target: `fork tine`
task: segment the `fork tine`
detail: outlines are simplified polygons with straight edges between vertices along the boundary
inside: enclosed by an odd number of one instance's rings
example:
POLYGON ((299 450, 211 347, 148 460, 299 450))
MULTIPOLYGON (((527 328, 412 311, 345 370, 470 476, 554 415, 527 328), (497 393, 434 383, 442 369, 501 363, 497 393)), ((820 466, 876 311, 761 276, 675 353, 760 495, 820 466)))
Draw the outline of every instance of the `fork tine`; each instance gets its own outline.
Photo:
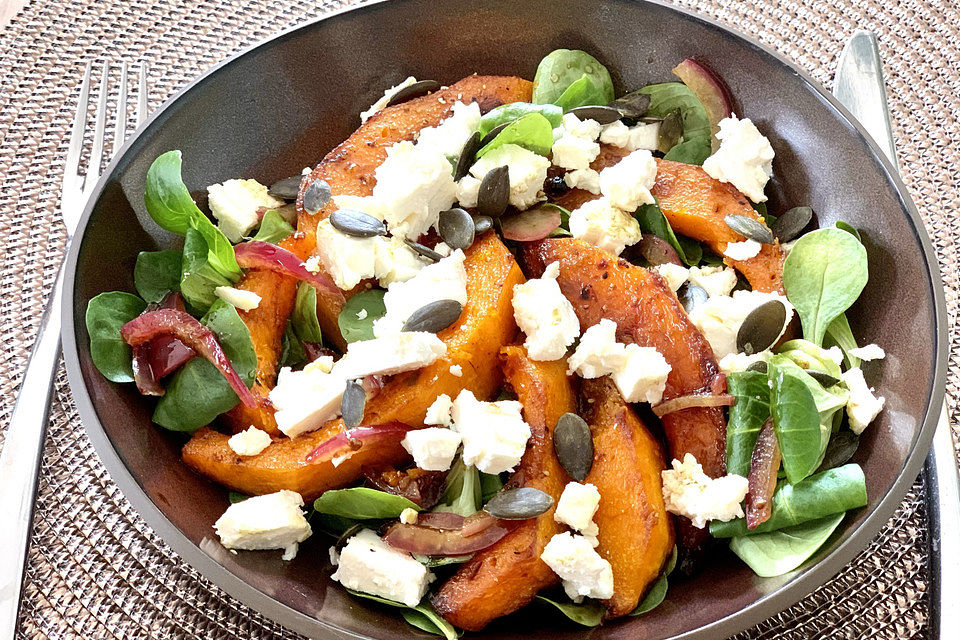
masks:
POLYGON ((92 147, 84 187, 84 196, 90 192, 99 177, 102 162, 104 135, 106 122, 106 112, 107 108, 109 63, 105 61, 102 67, 102 74, 100 83, 94 134, 92 147))
POLYGON ((137 121, 138 126, 143 123, 147 116, 148 106, 148 65, 145 60, 141 65, 139 79, 137 121))
POLYGON ((92 61, 87 61, 81 87, 69 145, 65 160, 63 190, 68 193, 79 188, 79 163, 84 134, 91 79, 92 61))
POLYGON ((111 157, 116 155, 125 141, 127 124, 127 92, 128 66, 125 60, 121 67, 121 71, 116 110, 114 131, 111 155, 111 157))

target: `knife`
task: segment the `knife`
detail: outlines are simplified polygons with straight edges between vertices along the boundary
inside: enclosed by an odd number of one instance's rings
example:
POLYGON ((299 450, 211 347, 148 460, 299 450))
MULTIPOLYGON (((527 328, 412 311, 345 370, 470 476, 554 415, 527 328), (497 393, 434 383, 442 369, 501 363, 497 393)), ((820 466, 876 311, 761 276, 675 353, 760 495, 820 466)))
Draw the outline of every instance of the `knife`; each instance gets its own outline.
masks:
MULTIPOLYGON (((926 507, 928 522, 929 565, 928 574, 930 613, 930 639, 943 639, 960 629, 960 506, 960 483, 954 446, 946 405, 944 404, 925 466, 926 507)), ((839 58, 833 92, 835 96, 863 126, 896 167, 896 151, 884 84, 881 60, 876 35, 870 31, 862 30, 855 33, 847 43, 839 58)))

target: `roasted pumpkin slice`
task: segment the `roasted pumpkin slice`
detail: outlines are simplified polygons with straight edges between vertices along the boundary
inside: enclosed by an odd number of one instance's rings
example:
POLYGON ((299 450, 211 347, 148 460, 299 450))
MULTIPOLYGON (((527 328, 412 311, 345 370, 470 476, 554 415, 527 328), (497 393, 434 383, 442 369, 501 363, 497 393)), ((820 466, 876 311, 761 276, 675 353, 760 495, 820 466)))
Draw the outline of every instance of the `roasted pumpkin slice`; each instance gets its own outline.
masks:
MULTIPOLYGON (((447 355, 427 367, 393 376, 378 394, 367 403, 363 424, 375 425, 397 421, 413 426, 422 426, 426 411, 440 393, 456 396, 461 388, 471 389, 479 398, 490 397, 500 385, 500 374, 497 359, 500 348, 513 340, 517 332, 510 303, 513 286, 523 281, 523 276, 514 258, 495 234, 489 233, 479 239, 466 251, 467 301, 458 322, 437 335, 447 344, 447 355)), ((406 452, 396 444, 365 447, 336 467, 328 459, 306 463, 306 455, 319 445, 344 431, 342 420, 336 419, 316 431, 293 438, 276 440, 259 455, 240 458, 227 445, 228 436, 210 429, 201 429, 184 447, 182 453, 185 462, 197 471, 230 488, 251 495, 270 493, 284 488, 298 492, 309 500, 326 490, 346 485, 360 477, 362 467, 386 466, 408 457, 406 452)))
POLYGON ((664 460, 660 445, 626 402, 610 379, 605 377, 582 381, 581 413, 591 427, 594 443, 594 464, 585 482, 595 485, 602 496, 594 520, 599 528, 597 552, 612 565, 614 580, 614 596, 605 602, 607 619, 631 613, 660 573, 674 546, 674 537, 671 519, 665 509, 661 481, 664 460))
MULTIPOLYGON (((540 554, 553 535, 564 529, 553 520, 554 507, 536 518, 521 522, 495 545, 478 553, 461 567, 432 597, 432 603, 439 613, 456 626, 473 631, 481 629, 494 619, 510 613, 529 603, 540 590, 557 583, 559 579, 540 558, 540 554)), ((519 466, 508 483, 509 487, 534 487, 550 494, 556 502, 569 479, 554 454, 552 433, 558 419, 563 413, 575 411, 575 397, 566 373, 566 361, 540 362, 531 360, 523 347, 504 347, 500 357, 506 382, 513 388, 523 406, 524 418, 531 427, 531 439, 519 466)))
MULTIPOLYGON (((695 394, 713 394, 725 392, 726 384, 709 343, 692 323, 676 298, 661 277, 651 270, 633 265, 581 240, 558 238, 528 244, 523 250, 522 257, 526 272, 534 277, 542 273, 546 265, 556 261, 560 267, 558 285, 572 304, 584 330, 605 318, 617 322, 617 336, 620 341, 656 348, 672 367, 666 385, 664 400, 695 394)), ((712 478, 725 475, 726 420, 720 408, 690 408, 663 416, 663 424, 672 458, 682 459, 687 452, 693 454, 712 478)), ((705 530, 694 528, 688 519, 682 518, 677 526, 680 548, 687 553, 683 560, 697 556, 710 538, 705 530)), ((688 561, 683 568, 691 568, 688 561)))

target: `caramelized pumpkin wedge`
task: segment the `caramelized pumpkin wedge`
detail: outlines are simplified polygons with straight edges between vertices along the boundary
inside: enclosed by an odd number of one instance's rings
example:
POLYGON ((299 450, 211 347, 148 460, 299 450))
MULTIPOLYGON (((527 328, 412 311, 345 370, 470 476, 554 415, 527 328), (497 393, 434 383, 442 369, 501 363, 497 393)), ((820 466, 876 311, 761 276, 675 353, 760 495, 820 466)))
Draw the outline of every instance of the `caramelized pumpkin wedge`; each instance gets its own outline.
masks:
POLYGON ((660 445, 625 401, 609 377, 582 381, 581 412, 591 428, 594 444, 594 464, 585 482, 596 485, 602 497, 594 520, 599 528, 597 552, 612 565, 614 579, 614 596, 605 602, 607 619, 630 614, 659 575, 674 546, 673 526, 664 506, 661 481, 664 460, 660 445))
MULTIPOLYGON (((561 266, 557 284, 573 306, 584 330, 605 318, 616 321, 618 341, 654 347, 662 354, 672 368, 667 380, 663 400, 694 394, 713 394, 725 392, 726 384, 709 343, 692 323, 663 279, 654 271, 632 265, 578 239, 557 238, 528 244, 523 248, 522 259, 527 273, 533 277, 542 273, 546 265, 556 261, 561 266)), ((726 422, 721 408, 691 408, 665 415, 662 421, 672 458, 682 459, 687 452, 693 454, 712 478, 725 475, 726 422)), ((691 569, 691 562, 704 548, 709 538, 705 529, 694 528, 688 519, 681 518, 678 527, 679 545, 685 553, 683 570, 691 569)))
MULTIPOLYGON (((562 531, 563 527, 553 520, 555 506, 537 518, 523 521, 495 545, 478 553, 461 567, 432 597, 432 603, 439 613, 455 626, 474 631, 481 629, 494 619, 512 612, 529 603, 538 591, 557 583, 559 579, 540 558, 540 554, 553 535, 562 531)), ((508 487, 535 487, 551 495, 556 502, 569 479, 554 454, 552 433, 558 419, 563 413, 575 411, 575 398, 566 371, 566 361, 540 362, 531 360, 523 347, 512 346, 501 350, 501 362, 505 378, 515 391, 523 407, 524 418, 531 427, 531 438, 520 465, 509 481, 508 487)))
MULTIPOLYGON (((513 285, 523 282, 523 276, 514 258, 495 234, 486 234, 466 251, 467 302, 458 321, 437 335, 447 344, 447 354, 429 366, 392 377, 378 394, 367 403, 363 424, 381 424, 397 421, 413 426, 422 427, 426 411, 440 393, 456 396, 461 388, 471 389, 479 398, 490 397, 499 387, 500 375, 497 359, 500 348, 514 339, 517 329, 513 318, 511 300, 513 285)), ((228 436, 210 429, 201 429, 184 447, 182 453, 185 462, 197 471, 230 488, 249 495, 265 494, 284 489, 300 492, 308 501, 326 490, 346 485, 360 477, 362 467, 386 466, 407 458, 406 452, 400 446, 364 447, 335 468, 329 459, 307 464, 306 455, 320 444, 344 431, 343 420, 335 419, 316 431, 293 438, 276 440, 257 456, 238 457, 227 444, 228 436)))

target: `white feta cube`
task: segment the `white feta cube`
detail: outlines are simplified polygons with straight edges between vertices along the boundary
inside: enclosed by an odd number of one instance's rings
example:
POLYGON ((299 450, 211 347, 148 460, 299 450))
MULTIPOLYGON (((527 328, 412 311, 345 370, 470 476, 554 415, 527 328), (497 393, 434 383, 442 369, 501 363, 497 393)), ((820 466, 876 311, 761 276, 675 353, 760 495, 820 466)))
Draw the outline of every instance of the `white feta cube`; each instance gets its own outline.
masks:
POLYGON ((427 471, 447 471, 450 467, 461 443, 461 435, 457 432, 447 428, 433 427, 426 428, 409 431, 401 442, 402 447, 412 456, 417 467, 427 471))
POLYGON ((371 196, 340 195, 334 194, 332 197, 334 203, 338 209, 350 209, 366 213, 382 221, 386 218, 386 209, 382 202, 371 196))
POLYGON ((727 375, 732 373, 745 371, 749 367, 757 361, 768 362, 773 355, 771 351, 766 350, 761 352, 748 355, 740 353, 730 353, 720 359, 718 364, 722 372, 727 375))
POLYGON ((564 175, 564 180, 567 186, 572 189, 580 189, 585 190, 595 195, 600 195, 601 191, 600 182, 600 174, 595 170, 588 168, 586 169, 579 169, 568 172, 564 175))
POLYGON ((565 113, 562 118, 561 127, 565 133, 593 142, 597 140, 601 133, 602 127, 597 121, 590 119, 581 119, 572 113, 565 113))
POLYGON ((642 204, 654 204, 655 200, 650 191, 654 185, 657 172, 657 165, 651 153, 646 150, 638 150, 630 153, 613 166, 607 167, 602 170, 599 177, 601 193, 609 200, 612 205, 627 212, 633 212, 642 204))
POLYGON ((283 560, 291 560, 295 557, 299 543, 304 541, 311 535, 312 531, 301 509, 304 504, 302 497, 297 493, 285 489, 272 494, 252 497, 231 505, 213 526, 224 547, 229 549, 250 550, 284 549, 283 560))
POLYGON ((616 256, 620 255, 624 248, 640 241, 641 235, 639 223, 634 217, 615 206, 604 196, 585 203, 571 213, 569 223, 572 236, 594 245, 616 256))
POLYGON ((854 357, 864 361, 869 361, 883 359, 886 355, 884 350, 876 344, 870 344, 862 347, 853 348, 849 350, 849 354, 854 357))
POLYGON ((627 403, 646 402, 653 404, 659 403, 662 398, 668 376, 672 369, 663 356, 653 347, 642 347, 635 344, 627 344, 625 348, 626 360, 622 367, 612 372, 612 379, 627 403))
POLYGON ((737 353, 737 335, 742 324, 748 314, 762 304, 775 299, 783 303, 787 311, 784 326, 780 333, 781 336, 793 315, 793 307, 784 296, 774 293, 741 290, 733 292, 733 296, 714 296, 694 308, 690 314, 690 318, 710 344, 716 357, 720 359, 732 353, 737 353))
MULTIPOLYGON (((418 511, 409 507, 402 510, 399 517, 400 522, 404 524, 416 524, 418 520, 418 511)), ((338 560, 339 563, 339 557, 338 560)))
POLYGON ((316 238, 319 261, 338 287, 344 290, 352 289, 365 279, 374 277, 376 273, 376 260, 380 245, 387 243, 386 239, 380 236, 363 238, 347 235, 334 228, 329 218, 318 223, 316 230, 316 238))
POLYGON ((748 489, 748 479, 733 473, 714 480, 704 473, 701 465, 692 454, 686 453, 683 462, 673 459, 672 468, 661 472, 665 504, 668 511, 689 518, 694 526, 702 528, 711 520, 727 521, 744 516, 741 504, 745 497, 748 489))
POLYGON ((453 428, 461 435, 463 442, 463 459, 465 464, 474 466, 482 472, 493 474, 511 471, 519 464, 531 433, 529 425, 521 417, 521 403, 514 401, 484 402, 478 401, 472 392, 466 389, 461 391, 454 403, 452 412, 453 428))
POLYGON ((457 184, 456 195, 457 201, 461 207, 468 208, 473 208, 477 206, 478 202, 478 196, 481 180, 471 175, 466 175, 457 184))
POLYGON ((600 136, 600 142, 631 151, 642 149, 653 151, 657 149, 659 132, 659 123, 641 123, 628 128, 621 120, 604 126, 600 136))
MULTIPOLYGON (((510 185, 509 203, 521 210, 529 208, 540 200, 550 163, 546 158, 515 144, 505 144, 485 154, 469 170, 474 177, 481 180, 490 171, 501 166, 507 166, 510 185)), ((460 205, 469 206, 462 201, 460 205)))
POLYGON ((266 432, 251 425, 247 430, 235 434, 228 439, 228 445, 237 455, 244 456, 254 456, 259 454, 270 445, 272 441, 270 437, 266 432))
POLYGON ((772 174, 772 163, 775 154, 768 139, 762 135, 750 119, 738 119, 735 115, 719 121, 719 132, 715 135, 721 142, 719 149, 703 162, 703 169, 712 177, 722 182, 730 183, 755 203, 764 202, 767 198, 764 193, 765 186, 772 174))
POLYGON ((261 221, 256 211, 261 207, 271 209, 283 206, 284 202, 270 195, 267 187, 252 179, 231 179, 222 183, 207 186, 208 202, 211 212, 218 222, 218 226, 231 242, 236 243, 242 240, 261 221))
POLYGON ((600 152, 600 146, 597 142, 565 132, 552 145, 552 160, 553 164, 569 170, 586 169, 590 168, 590 164, 597 158, 600 152))
POLYGON ((276 386, 269 392, 269 398, 275 409, 275 417, 279 430, 291 438, 306 432, 316 430, 328 421, 339 416, 342 396, 345 389, 346 379, 341 376, 324 372, 320 366, 312 367, 308 366, 301 371, 294 371, 287 367, 280 368, 276 386))
POLYGON ((456 377, 462 377, 463 373, 462 366, 458 364, 459 365, 450 365, 449 370, 450 374, 456 377))
POLYGON ((568 359, 568 374, 576 373, 582 378, 590 379, 608 375, 623 368, 627 361, 626 346, 616 341, 616 334, 617 324, 609 319, 603 319, 584 332, 576 349, 568 359))
POLYGON ((594 537, 598 536, 598 527, 593 519, 598 508, 601 496, 595 485, 587 483, 570 482, 565 487, 558 501, 554 516, 556 522, 566 525, 585 536, 594 537))
POLYGON ((385 220, 391 232, 395 235, 415 240, 437 223, 441 211, 449 208, 456 201, 456 185, 453 179, 451 165, 444 155, 427 148, 417 148, 411 141, 402 141, 391 146, 387 152, 387 157, 374 173, 376 181, 372 195, 385 206, 385 220))
POLYGON ((690 283, 700 287, 705 290, 709 297, 720 296, 729 296, 736 285, 738 280, 736 271, 732 268, 719 266, 713 267, 709 266, 699 267, 690 267, 688 274, 690 283))
POLYGON ((454 300, 465 306, 467 301, 465 261, 465 256, 462 250, 456 250, 449 256, 419 269, 415 276, 405 281, 396 281, 390 284, 384 297, 385 315, 374 322, 374 335, 379 338, 400 332, 404 324, 412 314, 424 306, 435 301, 447 299, 454 300))
POLYGON ((567 348, 580 334, 579 321, 572 305, 560 290, 556 278, 558 274, 557 263, 552 263, 542 278, 529 280, 525 283, 514 286, 512 301, 515 319, 519 327, 527 335, 524 345, 531 359, 541 361, 550 361, 560 359, 566 354, 567 348))
POLYGON ((253 292, 228 286, 218 286, 213 290, 216 296, 239 310, 246 311, 250 311, 258 307, 262 299, 259 295, 253 292))
POLYGON ((424 367, 444 356, 447 350, 446 344, 434 334, 425 332, 403 332, 367 340, 349 343, 346 353, 336 364, 330 375, 338 375, 345 379, 357 379, 372 375, 391 375, 424 367))
POLYGON ((420 603, 434 577, 426 567, 407 553, 392 548, 371 530, 365 529, 349 539, 341 551, 336 572, 330 577, 347 588, 380 597, 412 607, 420 603))
POLYGON ((417 82, 416 77, 410 76, 397 85, 393 86, 386 90, 381 97, 366 110, 360 114, 361 120, 364 123, 375 114, 387 106, 390 99, 400 90, 417 82))
POLYGON ((304 366, 303 370, 308 372, 315 371, 326 373, 331 373, 334 363, 333 357, 328 355, 322 355, 304 366))
POLYGON ((418 274, 420 270, 429 264, 427 260, 423 258, 406 244, 401 237, 393 236, 377 244, 374 269, 376 277, 381 286, 386 287, 396 282, 406 282, 418 274))
POLYGON ((843 372, 841 379, 850 392, 846 407, 847 414, 851 430, 858 435, 862 433, 869 424, 873 421, 883 408, 885 403, 885 398, 875 396, 872 389, 866 383, 862 370, 857 367, 843 372))
POLYGON ((461 152, 466 142, 480 127, 481 114, 479 104, 474 102, 467 104, 457 101, 452 107, 450 116, 445 119, 437 126, 421 129, 418 135, 416 144, 418 148, 427 149, 450 158, 457 158, 461 152))
POLYGON ((737 242, 729 242, 724 249, 723 254, 733 260, 740 261, 748 260, 757 256, 762 248, 761 243, 751 239, 737 242))
POLYGON ((429 425, 441 425, 449 428, 452 424, 451 414, 453 405, 451 397, 447 394, 440 394, 430 406, 427 410, 424 420, 424 424, 429 425))
POLYGON ((581 602, 584 597, 607 599, 613 596, 614 589, 612 568, 609 562, 600 556, 586 537, 566 532, 554 535, 545 547, 540 557, 561 579, 566 594, 575 602, 581 602))
POLYGON ((672 291, 675 292, 686 282, 689 276, 689 270, 682 266, 671 263, 666 263, 653 267, 663 278, 672 291))

